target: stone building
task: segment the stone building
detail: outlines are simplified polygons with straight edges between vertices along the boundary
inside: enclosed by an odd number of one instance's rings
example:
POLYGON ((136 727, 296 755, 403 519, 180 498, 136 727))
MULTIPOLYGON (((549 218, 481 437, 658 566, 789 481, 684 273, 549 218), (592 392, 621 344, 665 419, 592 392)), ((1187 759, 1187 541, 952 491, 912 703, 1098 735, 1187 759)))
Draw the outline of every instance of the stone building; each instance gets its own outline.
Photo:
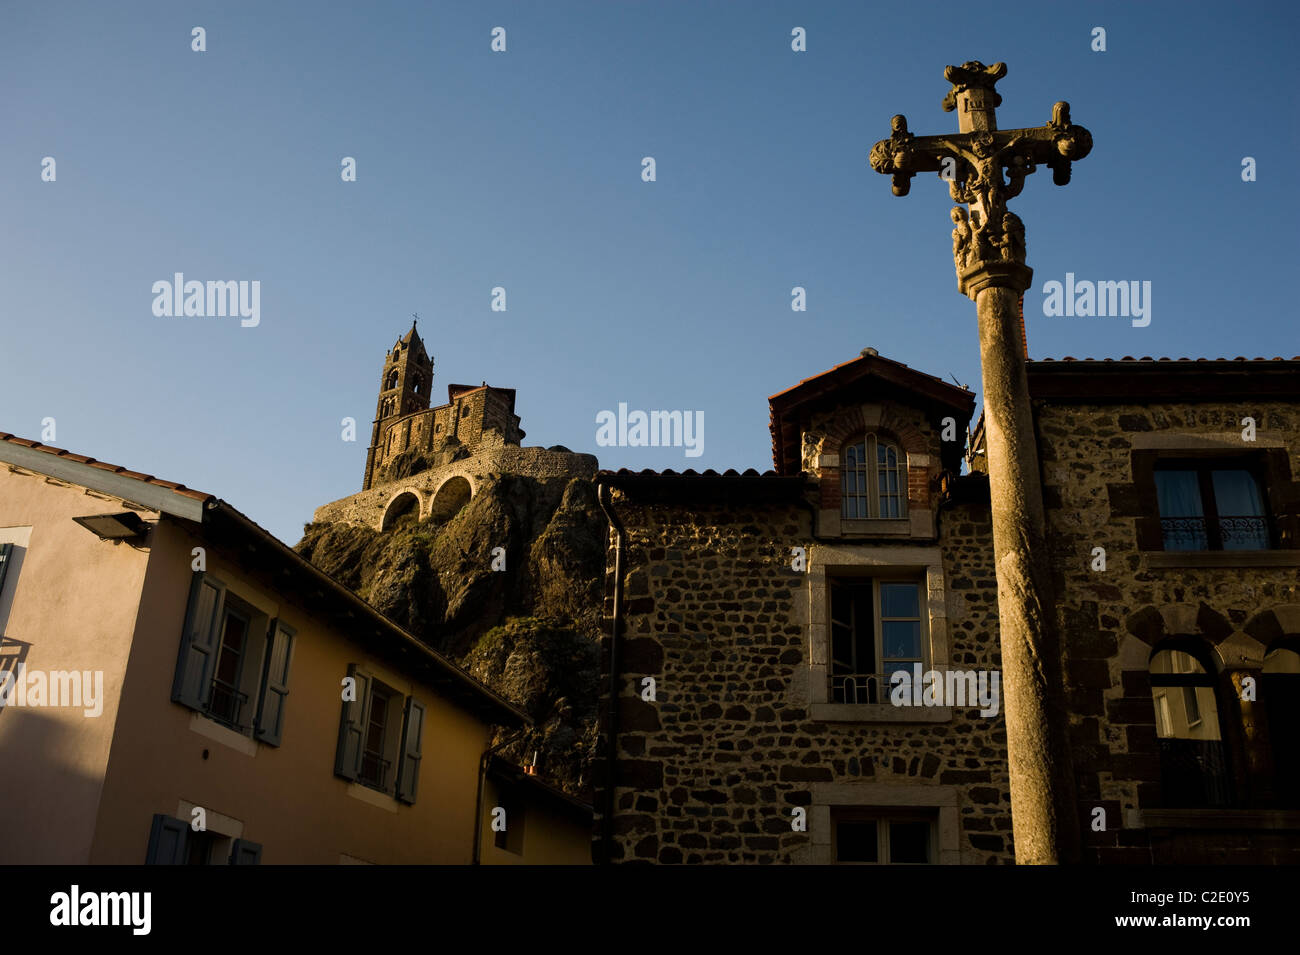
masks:
POLYGON ((448 403, 430 408, 430 399, 434 365, 414 325, 385 355, 370 446, 367 452, 363 491, 393 478, 394 464, 405 457, 439 465, 473 454, 483 443, 492 443, 490 436, 495 432, 495 443, 518 447, 525 434, 519 427, 520 419, 514 414, 515 390, 488 386, 448 385, 448 403))
MULTIPOLYGON (((868 351, 770 399, 774 472, 600 472, 596 478, 611 527, 603 664, 608 687, 596 797, 596 859, 677 862, 1011 862, 1013 855, 1004 722, 1000 705, 997 597, 981 420, 966 443, 973 394, 868 351)), ((1300 619, 1296 465, 1300 447, 1300 361, 1175 362, 1031 361, 1029 378, 1046 490, 1083 838, 1088 860, 1101 862, 1300 861, 1300 793, 1296 788, 1300 619)))
POLYGON ((525 434, 515 411, 515 389, 449 384, 447 404, 429 408, 434 363, 414 325, 385 355, 362 491, 316 508, 314 523, 354 523, 387 530, 404 520, 427 521, 439 526, 452 518, 486 485, 505 474, 540 479, 593 476, 598 465, 595 456, 573 453, 564 448, 520 447, 525 434))

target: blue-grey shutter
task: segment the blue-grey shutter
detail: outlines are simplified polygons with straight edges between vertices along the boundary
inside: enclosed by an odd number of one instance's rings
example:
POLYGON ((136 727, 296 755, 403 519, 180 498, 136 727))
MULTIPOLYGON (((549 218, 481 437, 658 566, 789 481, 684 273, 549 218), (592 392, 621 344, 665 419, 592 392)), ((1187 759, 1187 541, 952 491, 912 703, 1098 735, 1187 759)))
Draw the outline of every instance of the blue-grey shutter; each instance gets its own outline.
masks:
POLYGON ((186 862, 190 826, 187 822, 162 814, 154 814, 145 864, 182 865, 186 862))
POLYGON ((358 670, 355 664, 349 664, 347 675, 355 680, 355 701, 343 701, 336 760, 335 774, 347 779, 356 780, 359 774, 363 745, 364 722, 369 700, 371 680, 368 676, 358 670))
POLYGON ((0 596, 2 596, 5 579, 11 561, 11 557, 14 545, 11 543, 0 544, 0 596))
POLYGON ((226 587, 218 581, 202 572, 196 572, 193 578, 185 627, 182 637, 172 692, 172 700, 197 710, 205 710, 210 694, 217 647, 220 639, 220 624, 226 591, 226 587))
POLYGON ((412 697, 408 697, 406 703, 396 795, 400 801, 410 804, 415 802, 417 792, 419 769, 421 760, 423 721, 426 707, 412 697))
POLYGON ((296 631, 277 618, 271 622, 269 633, 266 664, 260 689, 255 733, 257 739, 269 745, 280 746, 288 688, 287 684, 293 644, 296 631))
POLYGON ((235 839, 232 843, 231 853, 229 861, 230 865, 260 865, 262 850, 261 844, 243 839, 235 839))

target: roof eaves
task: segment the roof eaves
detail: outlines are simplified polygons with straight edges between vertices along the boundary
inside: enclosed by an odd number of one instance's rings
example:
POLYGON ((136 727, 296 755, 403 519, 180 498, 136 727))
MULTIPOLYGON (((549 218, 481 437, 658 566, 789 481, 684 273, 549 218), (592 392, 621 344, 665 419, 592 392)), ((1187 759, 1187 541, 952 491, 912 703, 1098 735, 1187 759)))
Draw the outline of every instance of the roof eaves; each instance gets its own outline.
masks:
POLYGON ((198 523, 202 521, 204 504, 214 499, 213 495, 104 462, 5 433, 0 433, 0 461, 129 501, 144 507, 198 523))

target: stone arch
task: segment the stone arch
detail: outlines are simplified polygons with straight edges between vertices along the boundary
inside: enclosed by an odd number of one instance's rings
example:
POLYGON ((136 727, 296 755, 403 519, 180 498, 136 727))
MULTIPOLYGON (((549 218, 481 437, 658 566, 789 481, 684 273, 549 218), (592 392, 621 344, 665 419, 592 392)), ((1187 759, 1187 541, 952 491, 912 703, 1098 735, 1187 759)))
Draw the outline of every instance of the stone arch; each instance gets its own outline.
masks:
POLYGON ((449 477, 440 484, 431 501, 429 512, 429 519, 436 524, 443 524, 455 516, 473 498, 474 488, 467 474, 458 474, 449 477))
POLYGON ((1270 646, 1276 641, 1284 637, 1300 636, 1300 604, 1286 604, 1260 611, 1253 615, 1241 629, 1266 646, 1270 646))
POLYGON ((1151 647, 1169 637, 1200 637, 1211 647, 1216 648, 1235 632, 1236 628, 1222 615, 1205 604, 1170 603, 1159 606, 1147 605, 1126 618, 1126 629, 1151 647))
POLYGON ((417 522, 422 518, 420 495, 412 489, 405 489, 396 493, 389 501, 385 508, 380 531, 390 531, 400 524, 410 522, 417 522))

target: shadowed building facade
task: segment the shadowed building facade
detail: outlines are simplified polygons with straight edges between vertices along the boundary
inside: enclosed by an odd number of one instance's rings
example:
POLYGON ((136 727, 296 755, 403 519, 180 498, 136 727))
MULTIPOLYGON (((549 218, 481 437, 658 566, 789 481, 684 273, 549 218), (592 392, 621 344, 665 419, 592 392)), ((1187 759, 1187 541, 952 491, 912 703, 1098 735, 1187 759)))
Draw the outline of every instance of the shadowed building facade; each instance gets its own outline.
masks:
MULTIPOLYGON (((967 440, 973 394, 868 352, 769 399, 775 470, 764 473, 599 472, 598 479, 611 527, 606 589, 605 682, 595 855, 613 861, 704 862, 1010 863, 1014 856, 1003 698, 989 714, 993 673, 1000 671, 997 592, 982 417, 967 440), (941 692, 895 696, 893 672, 943 673, 941 692)), ((1300 862, 1297 707, 1300 696, 1300 484, 1300 361, 1047 361, 1027 363, 1050 551, 1046 570, 1056 593, 1070 753, 1079 806, 1073 824, 1086 862, 1300 862)))

